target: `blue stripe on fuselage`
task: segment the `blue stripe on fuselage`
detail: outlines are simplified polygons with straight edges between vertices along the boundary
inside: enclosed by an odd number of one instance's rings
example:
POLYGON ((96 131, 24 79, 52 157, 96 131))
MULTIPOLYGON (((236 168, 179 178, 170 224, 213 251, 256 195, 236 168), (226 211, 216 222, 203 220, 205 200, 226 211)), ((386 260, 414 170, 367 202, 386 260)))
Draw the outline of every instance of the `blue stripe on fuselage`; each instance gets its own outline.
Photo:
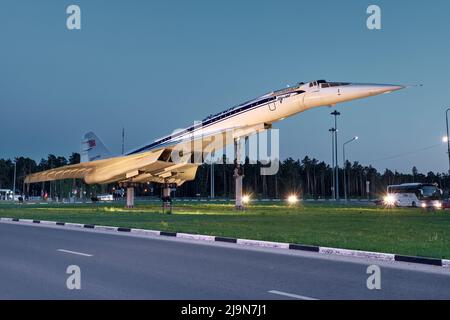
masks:
MULTIPOLYGON (((225 111, 214 116, 213 117, 204 119, 201 124, 195 125, 176 133, 175 134, 158 140, 150 144, 135 150, 129 152, 125 155, 129 155, 152 150, 158 147, 161 147, 165 145, 169 145, 173 142, 172 139, 190 133, 195 133, 197 129, 204 128, 214 125, 235 116, 241 115, 249 111, 251 111, 257 108, 266 106, 278 98, 276 97, 269 97, 271 98, 262 99, 234 109, 230 109, 229 112, 225 111)), ((300 90, 291 91, 291 95, 293 93, 301 94, 306 91, 300 90)))

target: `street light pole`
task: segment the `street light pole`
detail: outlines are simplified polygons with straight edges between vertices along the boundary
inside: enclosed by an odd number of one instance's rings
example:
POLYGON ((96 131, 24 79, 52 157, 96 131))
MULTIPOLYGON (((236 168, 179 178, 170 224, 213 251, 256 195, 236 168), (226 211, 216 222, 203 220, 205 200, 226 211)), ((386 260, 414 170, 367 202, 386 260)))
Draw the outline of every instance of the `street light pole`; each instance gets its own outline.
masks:
POLYGON ((328 130, 331 134, 332 150, 332 197, 334 200, 336 199, 335 194, 335 167, 334 163, 335 157, 335 151, 334 136, 335 128, 332 128, 328 130))
POLYGON ((122 131, 122 147, 121 152, 122 150, 122 155, 124 155, 125 139, 125 129, 123 126, 122 131))
POLYGON ((335 110, 330 114, 333 115, 335 119, 334 135, 335 155, 335 186, 336 190, 335 192, 336 200, 339 200, 339 174, 338 169, 339 171, 338 158, 338 147, 337 149, 338 143, 338 139, 337 135, 338 131, 337 124, 337 116, 341 115, 341 113, 336 110, 335 110))
POLYGON ((445 112, 446 114, 446 123, 447 139, 447 151, 449 163, 449 170, 448 172, 450 177, 450 143, 449 128, 448 113, 450 110, 450 108, 447 108, 445 112))
POLYGON ((16 185, 16 173, 17 161, 15 158, 14 163, 14 171, 13 186, 13 202, 14 200, 16 185))
POLYGON ((356 136, 354 137, 343 144, 343 159, 344 185, 344 194, 345 200, 347 203, 347 178, 346 165, 345 146, 350 143, 356 140, 358 140, 358 136, 356 136))

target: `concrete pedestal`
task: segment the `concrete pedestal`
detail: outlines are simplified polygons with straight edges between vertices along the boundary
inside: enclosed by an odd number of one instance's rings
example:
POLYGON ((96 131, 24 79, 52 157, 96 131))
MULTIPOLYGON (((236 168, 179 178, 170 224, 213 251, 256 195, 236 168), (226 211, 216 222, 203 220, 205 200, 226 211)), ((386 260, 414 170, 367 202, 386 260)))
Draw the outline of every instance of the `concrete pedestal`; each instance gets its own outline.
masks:
POLYGON ((240 142, 239 138, 234 140, 235 162, 234 176, 235 182, 235 209, 238 210, 244 210, 243 197, 242 192, 243 194, 243 176, 244 178, 243 171, 241 165, 241 152, 243 151, 242 147, 244 146, 240 145, 240 142))
POLYGON ((133 208, 134 206, 134 197, 135 199, 134 187, 128 187, 127 190, 127 208, 133 208))
POLYGON ((244 207, 242 199, 242 193, 243 175, 238 174, 240 173, 240 168, 235 168, 235 172, 234 176, 235 180, 235 209, 238 210, 244 210, 244 207))
POLYGON ((163 195, 162 199, 163 203, 162 207, 163 209, 163 213, 167 213, 170 214, 172 213, 172 209, 171 202, 172 204, 171 193, 171 189, 170 187, 166 185, 163 189, 163 195))

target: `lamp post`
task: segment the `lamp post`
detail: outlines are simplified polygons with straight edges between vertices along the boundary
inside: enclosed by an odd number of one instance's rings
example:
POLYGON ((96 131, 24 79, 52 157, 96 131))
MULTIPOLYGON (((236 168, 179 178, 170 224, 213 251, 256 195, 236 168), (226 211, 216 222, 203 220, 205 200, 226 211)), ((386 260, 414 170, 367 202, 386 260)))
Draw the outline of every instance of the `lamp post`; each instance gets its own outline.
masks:
POLYGON ((337 132, 338 134, 337 121, 337 117, 342 114, 336 110, 335 110, 330 114, 334 116, 334 120, 335 124, 334 129, 335 129, 334 134, 335 155, 335 190, 335 196, 336 200, 339 200, 339 174, 338 169, 339 171, 338 158, 338 150, 337 152, 338 141, 337 132))
POLYGON ((445 112, 446 114, 446 123, 447 139, 447 151, 449 163, 449 170, 448 172, 450 176, 450 143, 449 128, 448 113, 450 110, 450 108, 447 108, 445 112))
POLYGON ((122 131, 122 147, 121 152, 122 150, 122 155, 124 155, 125 139, 125 129, 123 126, 122 131))
POLYGON ((345 147, 348 144, 354 141, 358 140, 358 136, 356 136, 354 137, 343 144, 343 161, 344 179, 344 194, 345 200, 347 203, 347 181, 346 164, 345 147))
POLYGON ((14 171, 13 186, 13 202, 14 200, 16 185, 16 173, 17 163, 17 159, 15 159, 14 162, 14 171))
POLYGON ((331 134, 332 150, 332 197, 334 200, 336 199, 335 194, 335 171, 334 173, 335 167, 334 163, 335 157, 335 151, 334 136, 335 128, 332 128, 328 130, 331 134))

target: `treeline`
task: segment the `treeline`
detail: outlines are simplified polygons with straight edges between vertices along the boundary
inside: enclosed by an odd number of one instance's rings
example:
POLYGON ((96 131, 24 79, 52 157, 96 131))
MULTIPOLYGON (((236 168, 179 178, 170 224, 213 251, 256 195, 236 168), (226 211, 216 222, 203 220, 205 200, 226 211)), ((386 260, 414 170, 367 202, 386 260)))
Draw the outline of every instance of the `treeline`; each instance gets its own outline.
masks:
MULTIPOLYGON (((244 191, 256 198, 283 198, 292 193, 307 198, 330 198, 332 194, 332 167, 325 162, 306 156, 302 160, 286 159, 280 162, 277 174, 266 176, 261 174, 262 164, 251 164, 247 162, 244 166, 244 191)), ((381 173, 371 166, 365 166, 356 161, 352 163, 347 160, 345 167, 348 197, 361 198, 373 197, 385 191, 388 185, 414 182, 437 183, 443 190, 449 190, 450 180, 448 174, 429 172, 425 175, 421 173, 414 167, 410 173, 402 173, 387 169, 381 173), (366 194, 366 181, 370 182, 370 195, 366 194)), ((24 178, 29 174, 80 162, 80 154, 73 153, 67 158, 50 154, 47 158, 37 163, 32 159, 23 157, 13 159, 0 159, 0 189, 12 189, 14 173, 14 163, 16 163, 16 189, 19 193, 24 191, 24 178)), ((89 186, 78 180, 68 180, 31 184, 29 190, 29 196, 40 196, 45 192, 51 197, 89 196, 101 193, 112 192, 113 188, 118 188, 114 184, 99 186, 89 186)), ((179 186, 176 193, 177 197, 208 197, 210 193, 210 165, 204 164, 198 168, 196 179, 179 186)), ((234 165, 230 164, 214 164, 215 196, 219 197, 230 198, 234 197, 234 165)), ((159 196, 162 188, 156 184, 148 184, 136 190, 136 195, 159 196)), ((339 170, 339 183, 340 197, 344 196, 344 170, 341 166, 339 170)))
MULTIPOLYGON (((256 198, 284 198, 293 193, 305 198, 331 198, 333 185, 333 171, 331 166, 322 161, 306 156, 302 160, 289 158, 280 162, 279 169, 277 175, 265 176, 260 174, 261 164, 244 164, 244 190, 256 198)), ((387 185, 416 182, 437 183, 441 189, 448 190, 450 185, 450 179, 447 174, 435 173, 431 171, 426 174, 419 173, 416 167, 412 168, 411 173, 402 173, 387 169, 381 173, 371 166, 365 166, 356 161, 352 163, 348 161, 345 164, 345 176, 347 180, 347 197, 360 198, 374 197, 386 191, 387 185), (367 194, 366 184, 369 180, 369 194, 367 194)), ((195 181, 185 183, 178 191, 180 196, 191 196, 196 195, 205 196, 209 195, 210 173, 210 166, 205 164, 199 167, 195 181)), ((233 165, 215 165, 215 196, 230 198, 234 195, 233 165)), ((339 170, 339 189, 340 197, 344 198, 344 170, 341 166, 339 170)))
MULTIPOLYGON (((47 159, 43 159, 38 163, 33 159, 26 157, 18 157, 13 160, 9 159, 0 159, 0 189, 13 189, 14 181, 14 170, 16 170, 16 193, 26 194, 25 193, 24 179, 28 174, 47 170, 67 165, 76 164, 80 162, 80 153, 72 153, 68 158, 61 156, 56 156, 52 154, 48 155, 47 159)), ((31 184, 29 187, 28 194, 32 196, 40 196, 45 192, 53 196, 64 196, 68 197, 70 193, 75 189, 80 188, 85 184, 80 181, 72 181, 59 181, 31 184)))

